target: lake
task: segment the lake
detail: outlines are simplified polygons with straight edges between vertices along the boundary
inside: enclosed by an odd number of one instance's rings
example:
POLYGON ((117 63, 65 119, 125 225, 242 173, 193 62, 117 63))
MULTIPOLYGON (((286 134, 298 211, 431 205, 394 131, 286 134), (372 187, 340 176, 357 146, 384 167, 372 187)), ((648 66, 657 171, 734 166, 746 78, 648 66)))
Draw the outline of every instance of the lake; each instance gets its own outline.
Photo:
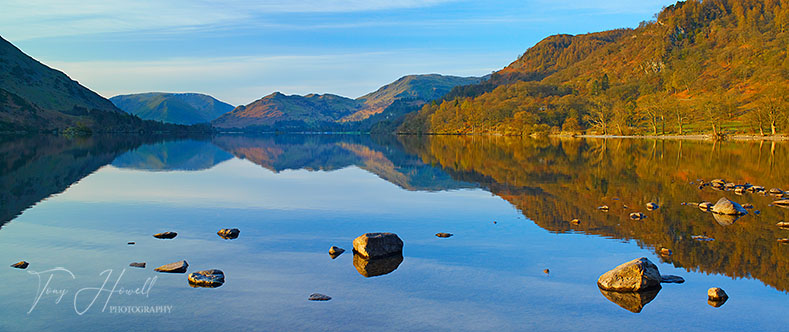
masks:
POLYGON ((540 331, 683 330, 777 331, 786 329, 789 282, 789 246, 776 241, 789 235, 775 223, 789 220, 789 210, 771 205, 776 196, 699 186, 713 179, 789 190, 789 144, 778 142, 721 142, 631 139, 581 139, 441 136, 285 135, 145 138, 98 135, 72 139, 50 136, 0 139, 0 255, 3 259, 1 296, 5 302, 0 331, 149 330, 185 331, 198 329, 247 330, 540 331), (611 294, 598 289, 597 277, 620 264, 645 256, 665 274, 683 276, 684 284, 666 284, 655 294, 611 294), (353 239, 367 232, 395 232, 404 242, 403 256, 375 262, 364 261, 351 252, 353 239), (219 288, 190 287, 186 275, 153 272, 154 267, 182 260, 189 262, 189 272, 210 269, 223 270, 227 281, 219 288), (716 217, 689 203, 714 202, 723 197, 754 207, 740 219, 716 217), (721 286, 731 298, 718 308, 707 303, 707 289, 721 286), (224 240, 215 233, 222 228, 240 228, 238 239, 224 240), (312 292, 330 295, 330 302, 307 301, 312 292), (169 241, 151 235, 169 230, 179 234, 169 241), (332 245, 348 250, 334 259, 327 252, 332 245), (7 266, 23 259, 31 264, 24 270, 7 266), (632 212, 644 212, 646 219, 635 221, 628 217, 632 212), (147 262, 146 269, 129 267, 130 262, 147 262), (644 207, 651 201, 661 206, 652 212, 644 207), (439 232, 453 233, 451 238, 437 238, 439 232), (672 250, 672 255, 660 255, 661 247, 672 250), (699 234, 714 241, 693 239, 699 234))

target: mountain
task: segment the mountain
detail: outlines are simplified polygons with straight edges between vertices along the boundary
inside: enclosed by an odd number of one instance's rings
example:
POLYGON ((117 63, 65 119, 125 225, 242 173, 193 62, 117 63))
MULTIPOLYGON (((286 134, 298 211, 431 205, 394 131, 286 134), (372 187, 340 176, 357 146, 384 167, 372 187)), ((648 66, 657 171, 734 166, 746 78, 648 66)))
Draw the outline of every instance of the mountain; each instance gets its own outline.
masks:
POLYGON ((0 36, 0 132, 46 132, 63 130, 69 128, 78 128, 80 132, 92 131, 97 132, 183 131, 199 129, 166 125, 150 121, 145 121, 121 111, 106 99, 69 78, 66 74, 48 67, 25 54, 0 36))
POLYGON ((354 99, 328 94, 322 95, 312 94, 304 96, 293 95, 289 96, 279 93, 274 93, 245 106, 241 106, 213 121, 212 126, 224 129, 238 129, 250 131, 368 131, 376 122, 390 118, 396 118, 408 112, 416 110, 423 105, 446 94, 455 86, 480 82, 482 78, 445 76, 433 74, 406 76, 367 95, 354 99))
POLYGON ((159 172, 160 171, 194 171, 210 169, 216 165, 234 157, 206 140, 190 139, 174 141, 165 141, 153 144, 143 145, 121 155, 111 162, 113 166, 120 168, 159 172))
POLYGON ((188 125, 200 123, 207 123, 232 110, 233 106, 207 95, 194 93, 168 93, 152 92, 148 93, 122 95, 116 96, 109 99, 117 108, 146 120, 151 120, 188 125))
POLYGON ((730 133, 774 133, 786 131, 789 105, 789 62, 786 46, 789 42, 789 3, 769 0, 689 0, 665 7, 653 21, 643 22, 636 29, 621 29, 581 35, 558 35, 549 37, 527 50, 521 57, 480 84, 455 88, 439 102, 426 105, 417 113, 410 115, 398 130, 403 133, 467 134, 472 133, 518 135, 553 132, 615 134, 711 134, 717 137, 730 133))

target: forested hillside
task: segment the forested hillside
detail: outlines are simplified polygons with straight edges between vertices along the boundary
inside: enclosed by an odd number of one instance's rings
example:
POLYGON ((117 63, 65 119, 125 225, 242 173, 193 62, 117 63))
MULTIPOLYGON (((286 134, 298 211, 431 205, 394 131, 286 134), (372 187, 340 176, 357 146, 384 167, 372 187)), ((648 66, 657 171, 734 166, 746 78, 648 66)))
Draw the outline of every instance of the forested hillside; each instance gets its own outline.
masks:
POLYGON ((787 110, 789 90, 789 0, 691 0, 666 7, 650 21, 643 22, 636 29, 622 29, 576 36, 560 35, 548 37, 524 53, 519 59, 493 75, 488 82, 456 88, 440 101, 427 104, 417 113, 410 115, 399 129, 400 133, 428 133, 451 134, 490 133, 513 135, 526 135, 538 133, 592 133, 617 135, 638 134, 710 134, 717 136, 734 133, 775 134, 787 132, 787 110))

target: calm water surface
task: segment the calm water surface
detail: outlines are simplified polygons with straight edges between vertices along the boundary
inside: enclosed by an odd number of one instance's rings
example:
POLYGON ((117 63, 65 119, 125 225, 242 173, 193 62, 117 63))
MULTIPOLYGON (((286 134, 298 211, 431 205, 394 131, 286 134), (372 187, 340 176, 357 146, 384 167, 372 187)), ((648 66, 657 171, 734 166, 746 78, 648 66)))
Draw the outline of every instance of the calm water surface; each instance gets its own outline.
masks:
POLYGON ((27 271, 0 266, 0 296, 5 302, 0 321, 1 331, 150 330, 316 330, 339 331, 380 330, 412 331, 609 330, 731 330, 770 331, 786 330, 789 281, 789 246, 776 243, 789 234, 774 224, 789 217, 789 210, 771 206, 773 196, 698 188, 698 179, 719 179, 789 190, 789 146, 782 143, 625 140, 580 140, 462 137, 396 137, 283 135, 254 137, 224 136, 202 139, 141 140, 130 137, 97 137, 73 140, 51 137, 0 140, 0 262, 30 261, 27 271), (659 292, 645 298, 604 296, 595 284, 598 276, 619 264, 643 256, 658 264, 661 273, 684 276, 685 284, 665 284, 659 292), (351 242, 360 234, 379 231, 396 232, 405 243, 403 257, 371 266, 354 259, 351 242), (189 287, 185 274, 154 273, 154 267, 179 260, 189 261, 189 272, 215 268, 226 272, 226 284, 214 289, 189 287), (753 204, 756 211, 737 220, 720 220, 682 202, 715 201, 721 197, 753 204), (707 304, 706 290, 722 286, 731 298, 719 309, 707 304), (242 231, 237 240, 222 240, 215 231, 235 227, 242 231), (311 302, 306 299, 314 291, 334 297, 330 302, 311 302), (165 231, 179 232, 174 240, 157 240, 150 235, 165 231), (333 260, 326 251, 333 244, 349 251, 333 260), (159 308, 168 312, 116 312, 123 308, 159 308), (639 210, 649 216, 644 221, 630 221, 628 214, 639 210), (128 268, 129 262, 147 262, 147 269, 128 268), (644 204, 653 201, 662 208, 646 212, 644 204), (698 234, 716 239, 707 243, 691 239, 698 234), (672 257, 657 254, 662 247, 673 249, 672 257), (450 239, 436 238, 436 232, 454 233, 450 239), (605 203, 612 208, 607 214, 596 209, 605 203))

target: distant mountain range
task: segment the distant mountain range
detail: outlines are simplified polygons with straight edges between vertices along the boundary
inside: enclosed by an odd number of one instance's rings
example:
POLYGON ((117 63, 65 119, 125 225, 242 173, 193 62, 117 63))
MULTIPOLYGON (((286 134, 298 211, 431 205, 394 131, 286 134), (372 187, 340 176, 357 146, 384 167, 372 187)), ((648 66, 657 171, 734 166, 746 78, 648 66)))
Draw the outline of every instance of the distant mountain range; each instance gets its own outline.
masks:
POLYGON ((111 102, 73 80, 63 73, 48 67, 25 54, 5 39, 0 38, 0 132, 35 132, 64 130, 68 128, 78 128, 82 131, 107 132, 172 131, 186 131, 191 129, 143 120, 120 111, 111 102))
POLYGON ((367 95, 354 99, 328 94, 323 95, 311 94, 305 96, 293 95, 286 95, 276 92, 245 106, 240 106, 211 122, 213 126, 225 130, 260 131, 367 131, 380 121, 398 118, 409 112, 417 110, 424 104, 439 98, 457 86, 478 83, 484 79, 477 77, 460 77, 432 74, 428 75, 412 75, 406 76, 367 95))
POLYGON ((192 93, 171 93, 152 92, 148 93, 121 95, 110 98, 111 102, 120 109, 128 113, 133 114, 145 120, 152 120, 178 124, 189 125, 201 123, 208 123, 231 110, 235 107, 204 94, 192 93))

